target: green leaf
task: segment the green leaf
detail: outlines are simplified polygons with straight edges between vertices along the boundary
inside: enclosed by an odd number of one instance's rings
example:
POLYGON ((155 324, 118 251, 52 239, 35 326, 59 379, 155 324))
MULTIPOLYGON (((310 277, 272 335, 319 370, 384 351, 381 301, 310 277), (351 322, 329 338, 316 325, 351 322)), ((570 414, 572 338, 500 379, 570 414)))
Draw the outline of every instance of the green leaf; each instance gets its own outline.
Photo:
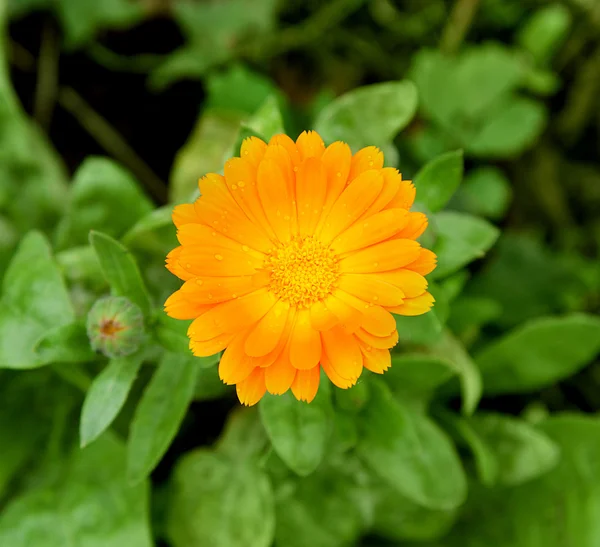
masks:
POLYGON ((248 461, 233 462, 207 450, 195 450, 186 454, 178 461, 171 483, 167 520, 167 534, 172 547, 270 547, 273 541, 275 522, 273 493, 267 476, 254 462, 248 461))
POLYGON ((81 363, 97 359, 97 356, 90 346, 90 342, 87 333, 85 323, 81 321, 78 321, 64 325, 59 326, 49 331, 39 339, 35 347, 35 351, 43 363, 55 363, 59 362, 68 363, 81 363))
POLYGON ((438 264, 436 268, 431 274, 431 278, 436 279, 444 277, 455 272, 472 261, 482 257, 492 247, 499 235, 499 230, 484 220, 464 213, 452 212, 438 212, 433 218, 433 224, 437 239, 433 249, 438 257, 438 264))
POLYGON ((417 93, 413 82, 405 81, 389 82, 362 87, 346 93, 323 108, 315 121, 315 129, 327 143, 340 140, 348 143, 355 151, 363 146, 374 145, 381 146, 391 141, 410 121, 415 113, 417 105, 417 93))
POLYGON ((255 132, 268 142, 273 135, 285 133, 284 125, 277 98, 273 95, 270 95, 261 106, 244 124, 249 129, 255 132))
POLYGON ((475 355, 475 359, 482 372, 486 393, 528 392, 550 385, 577 372, 595 358, 600 350, 600 319, 591 315, 574 314, 569 316, 539 319, 530 322, 488 345, 475 355))
POLYGON ((35 482, 20 495, 12 499, 0 515, 0 544, 13 547, 63 547, 68 544, 84 547, 150 547, 152 543, 148 520, 148 485, 145 483, 132 487, 125 482, 125 451, 121 444, 112 437, 105 436, 93 445, 83 450, 75 449, 66 462, 59 463, 65 467, 49 471, 45 480, 35 482))
POLYGON ((600 533, 600 525, 596 517, 600 496, 600 489, 597 479, 600 469, 600 422, 597 417, 569 414, 552 417, 539 428, 560 447, 561 457, 559 464, 553 470, 537 479, 513 488, 472 488, 470 499, 459 523, 443 543, 444 547, 479 547, 487 544, 496 547, 563 547, 569 545, 580 547, 596 547, 600 533))
POLYGON ((238 408, 228 415, 228 419, 223 432, 216 445, 215 450, 232 460, 236 460, 247 461, 252 458, 258 460, 269 443, 268 439, 257 409, 253 407, 251 408, 238 408))
POLYGON ((31 368, 48 364, 33 352, 40 339, 56 328, 73 322, 75 318, 67 290, 58 268, 51 255, 50 247, 44 236, 36 232, 31 232, 24 237, 5 274, 2 286, 2 297, 0 301, 0 367, 13 368, 31 368))
POLYGON ((420 413, 414 412, 394 398, 385 385, 379 382, 373 382, 370 401, 359 420, 361 435, 357 448, 357 453, 381 479, 410 500, 418 504, 431 509, 447 510, 459 506, 466 498, 466 479, 457 454, 451 442, 441 430, 428 418, 420 413))
POLYGON ((560 451, 556 443, 535 427, 522 420, 501 414, 479 413, 467 420, 474 432, 489 449, 496 462, 496 473, 485 482, 488 487, 495 483, 512 486, 524 483, 548 472, 556 466, 560 458, 560 451))
POLYGON ((198 373, 193 399, 197 401, 206 401, 220 398, 236 390, 232 386, 228 386, 220 380, 217 370, 214 368, 202 368, 200 365, 198 373))
POLYGON ((92 231, 90 235, 90 242, 98 257, 102 271, 115 296, 124 296, 140 307, 145 316, 149 314, 151 304, 150 299, 136 263, 130 252, 121 244, 106 234, 92 231))
POLYGON ((131 426, 128 447, 128 474, 131 482, 136 483, 148 476, 163 456, 176 434, 193 397, 198 367, 193 357, 166 352, 163 357, 152 379, 146 388, 137 408, 131 426))
POLYGON ((164 206, 152 211, 137 221, 127 232, 121 240, 123 244, 129 248, 143 249, 152 252, 161 253, 174 247, 178 244, 173 226, 172 216, 173 208, 170 206, 164 206), (165 238, 164 231, 169 231, 165 238))
POLYGON ((463 154, 462 150, 449 152, 440 156, 428 163, 418 172, 414 178, 414 182, 417 192, 417 201, 422 204, 430 211, 434 212, 442 209, 452 196, 461 183, 463 172, 463 154))
POLYGON ((92 157, 85 160, 76 172, 71 186, 67 211, 58 228, 57 241, 60 248, 70 247, 87 244, 90 230, 99 230, 114 238, 119 238, 137 221, 152 210, 153 205, 131 174, 115 162, 107 158, 92 157))
POLYGON ((128 395, 135 380, 142 362, 141 354, 136 354, 112 359, 104 369, 94 380, 86 395, 81 412, 80 427, 80 445, 84 447, 99 437, 112 423, 125 403, 128 395))
POLYGON ((450 207, 478 216, 484 216, 497 221, 503 217, 510 203, 512 191, 509 181, 501 170, 490 166, 486 166, 471 171, 450 202, 450 207))
POLYGON ((309 404, 298 401, 289 392, 280 396, 266 395, 261 401, 259 407, 264 426, 276 452, 287 465, 296 473, 303 476, 310 474, 316 469, 324 457, 326 444, 331 428, 329 406, 329 401, 323 397, 319 397, 309 404))

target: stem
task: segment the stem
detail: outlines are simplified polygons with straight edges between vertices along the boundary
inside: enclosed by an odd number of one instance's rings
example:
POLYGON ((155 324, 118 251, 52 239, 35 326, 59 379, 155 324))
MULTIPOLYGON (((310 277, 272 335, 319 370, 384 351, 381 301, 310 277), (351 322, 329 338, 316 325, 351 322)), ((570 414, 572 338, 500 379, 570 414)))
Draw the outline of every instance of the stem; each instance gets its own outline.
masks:
POLYGON ((33 116, 40 126, 47 131, 50 125, 52 114, 56 100, 58 91, 58 69, 60 50, 58 36, 52 22, 49 19, 43 27, 37 74, 37 82, 34 101, 33 116))
POLYGON ((472 23, 479 4, 479 0, 456 0, 446 26, 443 32, 440 44, 440 48, 444 53, 452 55, 458 51, 472 23))
POLYGON ((120 133, 104 118, 91 107, 75 90, 69 87, 61 87, 58 94, 58 101, 61 106, 72 114, 78 121, 97 141, 106 151, 129 168, 145 185, 152 196, 161 202, 167 202, 167 187, 163 182, 134 150, 120 133))
POLYGON ((79 365, 65 364, 57 364, 52 366, 53 371, 68 383, 79 389, 84 393, 86 393, 91 385, 92 381, 81 369, 79 365))

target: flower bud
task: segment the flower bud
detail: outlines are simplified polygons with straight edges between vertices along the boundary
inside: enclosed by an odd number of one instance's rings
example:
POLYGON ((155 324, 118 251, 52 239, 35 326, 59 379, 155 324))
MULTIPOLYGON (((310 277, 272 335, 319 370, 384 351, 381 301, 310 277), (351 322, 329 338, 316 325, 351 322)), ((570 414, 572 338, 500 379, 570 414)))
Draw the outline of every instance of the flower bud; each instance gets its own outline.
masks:
POLYGON ((99 351, 110 358, 128 355, 136 351, 143 339, 144 333, 143 315, 140 308, 124 297, 115 297, 109 296, 97 300, 88 314, 87 325, 87 331, 93 351, 99 351))

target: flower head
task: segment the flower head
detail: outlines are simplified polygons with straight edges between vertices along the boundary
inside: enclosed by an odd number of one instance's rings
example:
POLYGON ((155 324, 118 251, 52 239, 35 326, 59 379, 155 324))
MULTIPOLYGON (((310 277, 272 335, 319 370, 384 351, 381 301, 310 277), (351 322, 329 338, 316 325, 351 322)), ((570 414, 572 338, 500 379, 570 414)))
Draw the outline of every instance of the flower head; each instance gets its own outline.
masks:
POLYGON ((383 168, 383 154, 375 147, 366 147, 353 155, 347 144, 338 141, 326 147, 317 132, 303 132, 295 142, 285 135, 274 136, 268 144, 253 136, 243 142, 240 156, 226 162, 223 175, 209 174, 199 181, 201 196, 195 203, 176 206, 173 215, 180 245, 167 256, 167 268, 186 283, 165 302, 166 313, 177 319, 195 319, 189 327, 190 347, 196 356, 207 356, 225 350, 219 365, 219 375, 226 384, 235 384, 241 402, 252 406, 267 392, 280 395, 290 389, 299 400, 311 401, 317 393, 322 368, 334 385, 345 389, 355 384, 364 367, 376 373, 384 373, 391 361, 389 349, 399 340, 393 313, 412 316, 427 312, 433 304, 424 275, 435 268, 436 256, 415 241, 427 227, 426 215, 411 211, 416 189, 393 168, 383 168))

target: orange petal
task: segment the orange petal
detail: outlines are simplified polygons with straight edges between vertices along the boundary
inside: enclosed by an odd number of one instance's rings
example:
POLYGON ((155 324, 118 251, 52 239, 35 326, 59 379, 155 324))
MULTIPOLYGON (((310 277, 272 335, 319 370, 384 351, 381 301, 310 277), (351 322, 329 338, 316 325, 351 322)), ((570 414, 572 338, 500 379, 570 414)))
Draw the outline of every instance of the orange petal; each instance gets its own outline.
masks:
MULTIPOLYGON (((421 275, 411 270, 405 269, 400 269, 392 271, 376 274, 377 278, 394 285, 400 288, 407 298, 413 298, 422 294, 426 291, 428 284, 427 280, 421 275)), ((400 305, 400 303, 396 304, 389 304, 392 305, 400 305)))
POLYGON ((280 241, 290 241, 291 237, 291 221, 293 205, 292 206, 293 199, 290 193, 290 189, 291 183, 286 179, 286 175, 275 161, 268 159, 264 159, 261 163, 258 169, 257 187, 259 196, 267 218, 275 234, 280 241))
POLYGON ((405 266, 405 268, 416 272, 422 275, 426 275, 435 269, 437 262, 437 256, 431 251, 427 249, 422 248, 419 255, 415 261, 405 266))
POLYGON ((362 300, 341 290, 336 292, 336 296, 347 304, 357 309, 361 314, 361 326, 367 331, 377 336, 387 336, 393 332, 396 328, 395 320, 391 314, 380 306, 367 304, 362 300))
POLYGON ((324 303, 319 301, 313 304, 310 309, 311 324, 315 329, 320 331, 329 330, 339 323, 338 318, 326 307, 324 303))
POLYGON ((389 308, 389 311, 396 314, 408 316, 414 316, 424 314, 430 310, 435 300, 431 294, 427 292, 415 298, 410 299, 406 299, 402 305, 395 307, 389 308))
POLYGON ((347 389, 351 387, 356 384, 358 378, 352 379, 347 379, 342 377, 337 373, 328 359, 324 356, 321 361, 321 365, 326 374, 332 383, 338 387, 342 389, 347 389))
POLYGON ((266 256, 260 251, 254 249, 249 245, 245 245, 233 240, 205 225, 201 224, 186 224, 178 229, 177 234, 178 239, 182 246, 203 245, 217 247, 222 247, 238 251, 243 251, 249 255, 256 259, 257 263, 262 263, 266 256))
POLYGON ((264 395, 266 391, 265 379, 264 374, 264 369, 257 367, 244 381, 236 385, 236 392, 241 403, 247 406, 252 406, 259 402, 264 395))
POLYGON ((389 349, 379 349, 367 346, 361 344, 361 350, 363 357, 363 366, 372 372, 379 374, 383 374, 391 365, 391 355, 389 349))
POLYGON ((165 311, 170 317, 183 320, 194 319, 210 309, 211 306, 202 305, 188 301, 185 295, 180 289, 169 296, 164 305, 165 311))
POLYGON ((339 254, 347 253, 353 251, 384 241, 401 231, 404 228, 407 211, 402 209, 393 209, 380 212, 362 220, 358 220, 336 238, 331 245, 332 249, 339 254))
POLYGON ((271 308, 275 303, 275 297, 264 288, 242 297, 219 304, 214 307, 193 321, 188 330, 190 338, 196 340, 208 340, 224 333, 236 333, 250 326, 260 320, 271 308))
POLYGON ((195 276, 226 277, 252 275, 263 266, 263 259, 259 258, 249 247, 243 247, 236 243, 228 248, 218 245, 207 244, 184 246, 179 257, 179 265, 195 276))
POLYGON ((298 370, 291 386, 292 391, 295 397, 300 401, 304 401, 310 403, 314 398, 318 390, 320 379, 320 367, 318 366, 308 370, 298 370))
POLYGON ((269 142, 269 146, 274 145, 279 145, 286 149, 288 153, 291 160, 293 166, 299 165, 302 159, 299 152, 298 148, 292 139, 288 136, 284 134, 280 134, 272 137, 269 142))
POLYGON ((259 138, 254 136, 252 136, 243 140, 240 151, 240 156, 250 163, 253 167, 257 168, 265 153, 267 147, 266 143, 259 138))
POLYGON ((372 347, 380 349, 388 349, 393 347, 397 344, 398 340, 398 333, 395 329, 390 335, 381 337, 373 335, 362 328, 357 330, 355 334, 359 340, 372 347))
POLYGON ((326 220, 321 233, 321 237, 324 242, 330 242, 344 230, 346 229, 362 215, 374 201, 381 190, 383 183, 383 176, 377 171, 367 171, 361 175, 349 185, 346 188, 334 204, 326 220))
POLYGON ((312 235, 322 214, 327 190, 327 182, 325 169, 321 161, 316 158, 310 157, 301 163, 296 174, 296 201, 298 221, 298 229, 301 236, 312 235))
POLYGON ((360 311, 343 301, 335 294, 327 298, 324 303, 327 309, 336 316, 339 327, 349 334, 353 333, 360 327, 362 320, 362 315, 360 311))
POLYGON ((362 300, 367 303, 377 304, 381 306, 396 306, 401 304, 404 299, 404 292, 397 287, 374 275, 364 274, 342 274, 339 279, 338 285, 340 289, 362 300))
POLYGON ((247 356, 244 351, 245 334, 238 334, 229 345, 223 354, 219 363, 218 370, 220 379, 228 385, 236 384, 246 379, 256 368, 254 361, 247 356))
POLYGON ((373 203, 360 219, 367 218, 374 214, 383 210, 392 200, 396 195, 401 184, 402 180, 401 174, 394 168, 384 168, 379 171, 383 177, 383 186, 381 192, 373 203))
POLYGON ((345 143, 338 141, 328 146, 321 159, 326 173, 327 183, 327 190, 325 202, 323 209, 323 215, 319 221, 317 230, 320 232, 333 205, 343 191, 346 186, 352 157, 350 147, 345 143))
POLYGON ((283 334, 287 321, 289 309, 289 303, 279 300, 275 304, 264 316, 253 329, 246 340, 245 345, 245 351, 248 355, 256 357, 265 356, 276 348, 283 334))
POLYGON ((220 277, 209 277, 199 276, 185 282, 181 289, 189 301, 198 304, 215 304, 240 297, 258 289, 254 280, 254 276, 220 277))
POLYGON ((323 348, 326 359, 336 374, 345 379, 350 380, 356 380, 360 375, 362 371, 362 357, 357 339, 352 335, 346 334, 340 327, 336 327, 328 331, 321 332, 323 348))
POLYGON ((325 146, 321 137, 314 131, 303 131, 296 141, 296 145, 302 159, 313 157, 320 158, 325 150, 325 146))
POLYGON ((426 229, 428 225, 428 220, 426 214, 419 212, 410 212, 407 214, 405 226, 398 233, 395 237, 409 239, 417 239, 426 229))
POLYGON ((236 336, 229 334, 223 334, 210 340, 204 341, 191 340, 189 346, 195 356, 202 357, 206 357, 214 355, 227 348, 234 338, 236 336))
POLYGON ((388 204, 385 208, 401 208, 409 210, 412 206, 414 202, 416 194, 416 189, 411 180, 403 180, 401 183, 395 196, 388 204))
POLYGON ((297 372, 296 368, 292 366, 290 360, 289 343, 284 350, 280 354, 273 364, 265 368, 265 380, 268 391, 275 395, 279 395, 285 393, 291 386, 296 376, 297 372))
POLYGON ((189 223, 198 223, 199 221, 193 204, 189 204, 181 204, 174 207, 172 215, 172 219, 176 227, 179 227, 189 223))
POLYGON ((394 270, 402 267, 414 261, 419 255, 420 249, 420 245, 416 242, 412 240, 400 239, 394 239, 383 242, 358 251, 342 259, 339 264, 341 273, 370 273, 394 270))
POLYGON ((183 247, 180 246, 170 251, 166 258, 166 267, 171 273, 175 275, 179 278, 186 281, 192 278, 194 275, 184 269, 179 262, 180 257, 183 247))
POLYGON ((350 172, 348 178, 351 183, 355 179, 363 173, 369 170, 377 170, 383 168, 384 158, 383 154, 376 146, 369 146, 358 151, 352 158, 350 172))
POLYGON ((310 311, 307 309, 298 311, 296 322, 290 334, 290 359, 291 363, 296 369, 305 370, 313 368, 318 364, 321 356, 321 339, 318 331, 313 328, 310 318, 310 311))

